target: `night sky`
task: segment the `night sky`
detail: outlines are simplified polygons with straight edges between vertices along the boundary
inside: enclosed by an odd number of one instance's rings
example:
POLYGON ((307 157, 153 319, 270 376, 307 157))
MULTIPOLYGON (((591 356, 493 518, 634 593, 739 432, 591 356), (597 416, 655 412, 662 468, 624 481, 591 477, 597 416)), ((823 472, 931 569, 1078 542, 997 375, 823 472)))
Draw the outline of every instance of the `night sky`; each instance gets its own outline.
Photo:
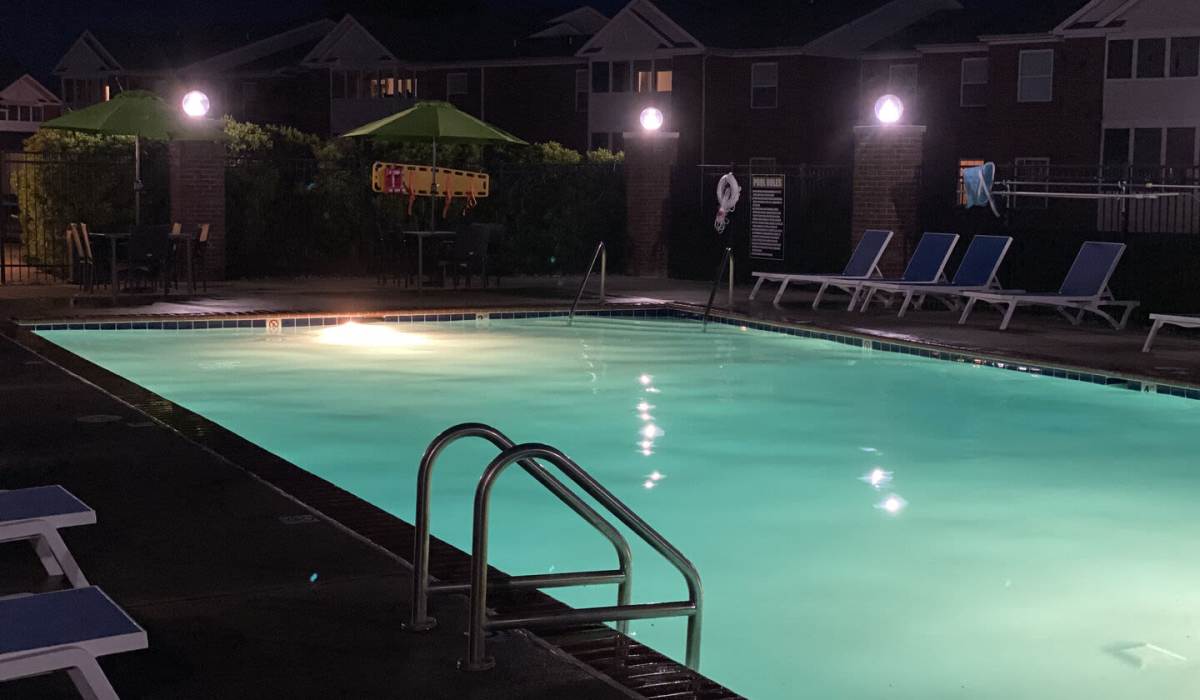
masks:
MULTIPOLYGON (((0 55, 10 55, 40 79, 47 79, 54 65, 71 43, 84 29, 117 28, 127 31, 158 33, 182 27, 222 24, 271 25, 326 16, 336 18, 347 12, 428 12, 430 7, 462 9, 474 0, 408 2, 404 0, 214 0, 193 1, 171 0, 0 0, 0 55)), ((525 2, 568 10, 583 4, 589 4, 610 16, 625 4, 624 0, 521 0, 525 2)), ((504 0, 475 0, 500 3, 504 0)))

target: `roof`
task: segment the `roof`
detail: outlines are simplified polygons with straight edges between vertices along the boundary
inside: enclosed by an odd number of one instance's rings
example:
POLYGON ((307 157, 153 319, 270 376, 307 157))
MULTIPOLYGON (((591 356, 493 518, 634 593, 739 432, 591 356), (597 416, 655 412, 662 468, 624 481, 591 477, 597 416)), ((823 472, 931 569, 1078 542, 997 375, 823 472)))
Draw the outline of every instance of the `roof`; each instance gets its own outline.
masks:
POLYGON ((559 9, 546 7, 532 0, 513 0, 497 7, 452 9, 435 17, 405 17, 394 14, 379 16, 355 16, 359 23, 399 59, 418 62, 489 60, 536 57, 572 57, 590 36, 579 32, 594 26, 594 22, 573 22, 576 32, 537 37, 532 36, 560 24, 568 17, 559 9))
POLYGON ((958 0, 961 10, 940 10, 871 47, 872 51, 908 50, 920 45, 973 43, 979 41, 979 36, 998 35, 1049 34, 1062 22, 1086 4, 1089 0, 1006 0, 1002 3, 995 0, 958 0))
POLYGON ((756 0, 752 2, 732 3, 727 0, 652 0, 653 4, 671 19, 708 48, 756 49, 802 46, 887 4, 891 0, 756 0))

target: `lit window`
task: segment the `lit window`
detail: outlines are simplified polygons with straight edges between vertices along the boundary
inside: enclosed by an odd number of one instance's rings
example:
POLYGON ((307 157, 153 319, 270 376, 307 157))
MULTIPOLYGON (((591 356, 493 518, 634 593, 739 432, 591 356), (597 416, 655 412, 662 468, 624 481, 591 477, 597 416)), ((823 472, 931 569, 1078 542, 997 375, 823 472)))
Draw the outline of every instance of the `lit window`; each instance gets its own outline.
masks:
POLYGON ((460 95, 466 95, 468 92, 468 78, 467 73, 447 73, 446 93, 448 97, 460 95))
POLYGON ((652 60, 634 61, 634 90, 639 93, 646 93, 653 92, 655 89, 653 65, 652 60))
POLYGON ((960 107, 987 106, 989 74, 989 58, 983 57, 981 58, 964 58, 961 63, 960 107))
POLYGON ((587 112, 589 107, 589 77, 587 69, 580 69, 575 71, 575 106, 576 112, 587 112))
POLYGON ((966 206, 967 202, 966 191, 964 181, 964 172, 967 168, 983 166, 985 161, 981 159, 960 159, 958 165, 957 196, 957 202, 959 206, 966 206))
POLYGON ((772 109, 778 107, 778 63, 754 63, 751 67, 751 108, 756 109, 772 109))
POLYGON ((1022 50, 1019 55, 1018 102, 1027 103, 1050 102, 1053 98, 1053 84, 1054 50, 1022 50))
POLYGON ((672 92, 673 86, 673 70, 658 70, 656 73, 656 92, 672 92))
POLYGON ((111 89, 109 85, 105 84, 103 88, 103 97, 104 101, 109 101, 111 98, 111 89))

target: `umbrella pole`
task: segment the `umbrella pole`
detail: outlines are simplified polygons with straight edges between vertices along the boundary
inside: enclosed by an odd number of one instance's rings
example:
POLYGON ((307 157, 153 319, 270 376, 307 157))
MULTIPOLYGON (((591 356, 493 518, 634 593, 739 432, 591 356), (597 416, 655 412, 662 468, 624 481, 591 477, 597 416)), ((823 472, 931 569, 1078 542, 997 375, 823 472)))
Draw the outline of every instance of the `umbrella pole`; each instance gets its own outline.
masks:
POLYGON ((436 226, 437 188, 437 143, 435 138, 432 142, 432 161, 431 170, 432 174, 431 191, 430 231, 435 230, 436 226))
POLYGON ((140 210, 141 194, 140 159, 140 137, 135 134, 135 176, 133 185, 135 197, 135 225, 140 226, 140 210))

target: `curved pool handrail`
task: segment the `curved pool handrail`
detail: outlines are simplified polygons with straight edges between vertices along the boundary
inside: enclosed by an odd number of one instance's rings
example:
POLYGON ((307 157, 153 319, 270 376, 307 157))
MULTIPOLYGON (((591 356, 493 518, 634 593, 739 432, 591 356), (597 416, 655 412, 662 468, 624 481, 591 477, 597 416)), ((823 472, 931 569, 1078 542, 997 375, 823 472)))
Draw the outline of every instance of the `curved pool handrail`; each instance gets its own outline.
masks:
MULTIPOLYGON (((468 584, 431 584, 429 580, 430 504, 432 470, 441 452, 451 444, 463 438, 474 437, 485 439, 502 451, 513 448, 514 443, 498 429, 482 423, 463 423, 451 427, 441 433, 428 445, 419 466, 416 502, 413 566, 413 585, 411 621, 407 628, 412 631, 426 631, 436 626, 436 619, 428 615, 428 597, 431 592, 466 591, 468 584)), ((536 588, 573 585, 584 583, 618 583, 618 605, 628 605, 631 598, 632 574, 632 554, 627 540, 612 524, 548 471, 532 459, 520 459, 520 466, 568 507, 604 536, 614 547, 618 561, 618 570, 610 571, 512 577, 507 585, 514 588, 536 588)), ((622 632, 627 631, 628 622, 622 622, 617 628, 622 632)))
POLYGON ((601 262, 600 275, 600 290, 599 295, 602 304, 605 300, 607 254, 606 245, 602 240, 597 246, 587 270, 581 282, 576 296, 568 314, 568 325, 572 325, 574 315, 595 267, 598 258, 601 262))
POLYGON ((682 616, 688 617, 686 648, 686 664, 693 669, 698 669, 700 660, 700 635, 703 592, 699 574, 694 565, 674 546, 586 471, 558 449, 545 444, 528 443, 507 448, 488 465, 481 477, 475 493, 472 545, 470 604, 468 636, 468 655, 460 665, 467 670, 485 670, 495 665, 484 654, 484 632, 489 629, 500 629, 538 624, 566 624, 682 616), (487 612, 488 520, 491 491, 499 476, 514 463, 520 464, 529 460, 538 460, 555 466, 675 567, 684 578, 688 588, 688 599, 684 601, 648 604, 623 604, 613 607, 588 608, 515 615, 510 617, 489 616, 487 612))

